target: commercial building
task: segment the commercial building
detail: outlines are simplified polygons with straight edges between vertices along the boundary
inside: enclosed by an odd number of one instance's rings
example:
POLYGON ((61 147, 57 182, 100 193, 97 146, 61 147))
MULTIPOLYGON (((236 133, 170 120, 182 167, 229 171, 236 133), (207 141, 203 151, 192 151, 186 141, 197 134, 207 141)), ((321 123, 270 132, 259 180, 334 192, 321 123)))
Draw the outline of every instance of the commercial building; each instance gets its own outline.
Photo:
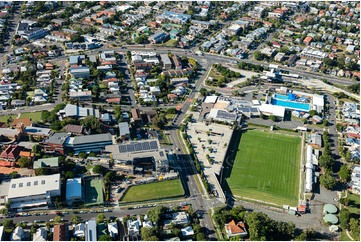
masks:
POLYGON ((23 35, 22 33, 21 36, 21 37, 28 40, 28 41, 32 41, 33 40, 42 38, 48 35, 49 31, 45 29, 36 27, 32 28, 24 31, 23 35))
POLYGON ((70 135, 67 133, 54 133, 54 134, 41 143, 39 144, 42 146, 45 153, 57 153, 64 154, 64 144, 67 139, 70 135))
POLYGON ((208 119, 215 120, 213 121, 225 122, 229 124, 232 124, 237 121, 237 114, 233 113, 229 113, 228 111, 214 108, 213 107, 210 111, 209 116, 208 114, 208 119))
POLYGON ((34 161, 33 165, 33 169, 36 169, 41 168, 45 169, 50 172, 54 173, 59 171, 59 161, 58 163, 59 158, 57 157, 53 157, 49 158, 39 159, 35 161, 34 161))
POLYGON ((25 177, 14 179, 13 178, 10 182, 8 194, 6 198, 7 202, 10 202, 10 207, 14 209, 26 208, 39 207, 45 207, 50 204, 53 197, 60 196, 61 192, 60 188, 61 184, 60 178, 60 174, 55 174, 53 175, 45 176, 25 177))
POLYGON ((160 54, 160 57, 163 64, 163 68, 164 70, 171 69, 172 67, 172 63, 169 57, 168 58, 168 54, 160 54))
POLYGON ((75 202, 79 202, 83 200, 82 182, 81 178, 74 178, 72 179, 67 179, 66 184, 66 201, 68 205, 72 205, 75 202))
POLYGON ((114 145, 110 145, 105 147, 105 151, 111 153, 113 158, 115 161, 115 168, 120 167, 118 168, 125 167, 123 168, 129 170, 133 173, 144 173, 156 171, 157 172, 167 172, 169 168, 169 164, 167 156, 164 149, 161 149, 158 139, 153 140, 139 141, 135 141, 114 145))
POLYGON ((82 107, 75 105, 71 104, 67 104, 63 110, 60 110, 58 114, 63 118, 69 117, 76 118, 84 118, 90 116, 95 116, 96 118, 100 118, 100 114, 98 109, 82 107))
POLYGON ((85 241, 97 241, 97 225, 95 220, 90 220, 86 222, 85 227, 85 241))
POLYGON ((102 150, 108 145, 112 145, 113 143, 113 138, 111 134, 107 133, 103 134, 99 134, 82 136, 70 137, 69 137, 64 144, 65 147, 68 152, 75 152, 73 153, 78 154, 81 152, 86 152, 88 153, 93 151, 94 152, 98 152, 102 150))

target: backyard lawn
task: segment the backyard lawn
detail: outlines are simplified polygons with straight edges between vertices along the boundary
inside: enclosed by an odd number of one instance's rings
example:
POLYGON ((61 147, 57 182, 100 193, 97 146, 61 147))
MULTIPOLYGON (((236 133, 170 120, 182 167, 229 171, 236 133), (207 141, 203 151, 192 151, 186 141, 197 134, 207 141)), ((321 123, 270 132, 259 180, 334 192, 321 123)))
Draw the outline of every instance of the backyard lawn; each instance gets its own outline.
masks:
POLYGON ((5 116, 0 116, 0 122, 5 122, 5 124, 10 116, 11 116, 13 120, 16 119, 17 115, 3 115, 5 116))
POLYGON ((174 180, 165 181, 159 182, 146 184, 134 186, 130 187, 127 191, 121 202, 137 202, 155 200, 177 197, 184 195, 183 185, 179 179, 174 180))
POLYGON ((37 122, 41 120, 41 113, 43 112, 29 112, 25 113, 22 113, 20 117, 21 118, 30 118, 32 121, 37 122))
POLYGON ((265 132, 258 130, 248 130, 242 134, 235 159, 230 176, 227 180, 230 189, 235 196, 251 199, 259 200, 265 202, 269 202, 279 206, 286 205, 296 206, 298 201, 299 181, 299 173, 301 145, 301 138, 299 137, 271 132, 265 132))

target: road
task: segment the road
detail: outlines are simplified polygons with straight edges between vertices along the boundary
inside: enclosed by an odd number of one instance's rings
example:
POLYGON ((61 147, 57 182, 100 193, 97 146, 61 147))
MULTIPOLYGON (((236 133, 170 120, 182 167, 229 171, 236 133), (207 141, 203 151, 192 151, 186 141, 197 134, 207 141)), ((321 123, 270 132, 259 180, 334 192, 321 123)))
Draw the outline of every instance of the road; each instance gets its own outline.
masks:
POLYGON ((15 11, 12 17, 8 19, 9 23, 8 28, 8 35, 5 42, 3 43, 4 49, 4 53, 1 53, 0 56, 0 60, 3 61, 4 61, 4 55, 7 53, 12 53, 11 44, 12 41, 16 31, 16 29, 20 20, 20 13, 19 4, 16 3, 14 6, 15 6, 15 11))

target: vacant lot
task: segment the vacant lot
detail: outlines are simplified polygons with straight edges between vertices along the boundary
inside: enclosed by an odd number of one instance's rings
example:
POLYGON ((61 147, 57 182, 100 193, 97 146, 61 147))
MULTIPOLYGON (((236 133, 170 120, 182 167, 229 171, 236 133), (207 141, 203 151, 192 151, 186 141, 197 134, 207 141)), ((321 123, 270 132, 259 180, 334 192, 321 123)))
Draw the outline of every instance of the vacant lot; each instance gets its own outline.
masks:
POLYGON ((237 153, 233 166, 230 177, 227 181, 233 195, 245 198, 254 199, 276 204, 281 206, 285 204, 294 206, 297 205, 299 184, 299 172, 301 145, 301 138, 295 136, 283 135, 270 132, 265 132, 257 130, 248 130, 242 134, 237 153))
POLYGON ((156 200, 160 199, 176 197, 184 195, 183 187, 179 179, 174 179, 176 180, 172 180, 160 182, 146 184, 135 186, 130 187, 121 201, 122 202, 138 202, 152 200, 156 200))
POLYGON ((87 205, 91 205, 102 204, 104 200, 103 195, 102 183, 102 179, 98 178, 87 178, 85 182, 85 204, 87 205))

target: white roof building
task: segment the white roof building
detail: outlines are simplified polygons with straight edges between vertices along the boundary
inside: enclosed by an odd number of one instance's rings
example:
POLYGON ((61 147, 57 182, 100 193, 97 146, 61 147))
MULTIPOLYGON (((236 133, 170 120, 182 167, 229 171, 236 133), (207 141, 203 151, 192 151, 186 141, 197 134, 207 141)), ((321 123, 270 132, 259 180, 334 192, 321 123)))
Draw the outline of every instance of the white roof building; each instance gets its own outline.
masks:
POLYGON ((109 235, 113 238, 115 238, 118 234, 118 227, 116 222, 112 222, 114 223, 108 223, 108 227, 109 235))
POLYGON ((22 227, 18 226, 18 228, 17 226, 11 236, 11 241, 19 241, 23 240, 24 236, 24 231, 22 227))
POLYGON ((193 236, 194 234, 193 228, 191 226, 187 226, 187 227, 181 229, 182 236, 186 237, 187 236, 193 236))
POLYGON ((13 179, 10 182, 9 190, 7 199, 11 202, 11 208, 21 208, 37 206, 46 205, 51 202, 51 197, 60 196, 61 191, 60 190, 61 183, 60 178, 60 174, 56 174, 52 175, 44 176, 26 177, 13 179))
POLYGON ((33 241, 47 241, 47 232, 45 227, 42 227, 38 228, 36 232, 33 236, 33 241))
POLYGON ((77 237, 84 237, 85 235, 85 225, 84 223, 80 223, 76 225, 75 225, 73 229, 73 235, 77 237))
POLYGON ((97 225, 95 220, 90 220, 86 222, 85 229, 85 241, 97 241, 97 225))
POLYGON ((264 104, 264 103, 259 106, 256 107, 260 110, 260 112, 266 115, 273 115, 279 117, 284 118, 285 113, 285 109, 284 107, 270 104, 264 104))
POLYGON ((215 104, 218 98, 218 96, 207 96, 204 101, 204 103, 211 103, 215 104))

